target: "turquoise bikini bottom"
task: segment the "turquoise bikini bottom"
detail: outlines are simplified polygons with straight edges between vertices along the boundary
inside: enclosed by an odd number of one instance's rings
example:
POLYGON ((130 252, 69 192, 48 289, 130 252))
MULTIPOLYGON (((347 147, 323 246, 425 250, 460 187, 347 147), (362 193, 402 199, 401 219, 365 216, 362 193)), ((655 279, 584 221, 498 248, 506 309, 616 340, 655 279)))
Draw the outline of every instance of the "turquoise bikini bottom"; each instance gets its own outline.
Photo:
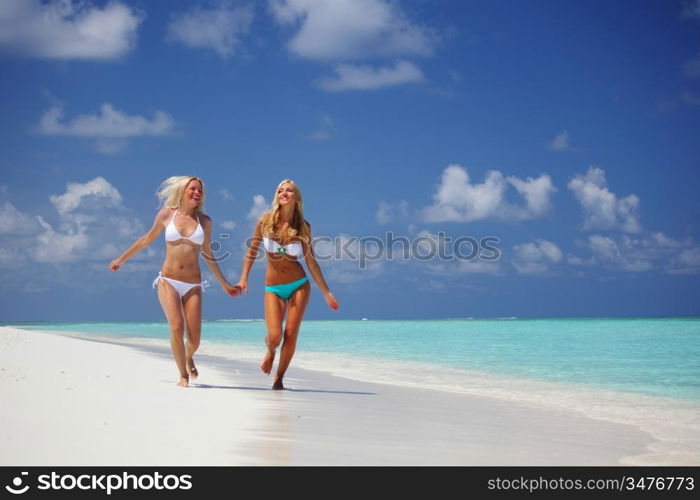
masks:
POLYGON ((279 284, 275 285, 265 286, 265 290, 275 294, 285 301, 301 286, 309 280, 305 275, 304 277, 298 280, 288 283, 279 284))

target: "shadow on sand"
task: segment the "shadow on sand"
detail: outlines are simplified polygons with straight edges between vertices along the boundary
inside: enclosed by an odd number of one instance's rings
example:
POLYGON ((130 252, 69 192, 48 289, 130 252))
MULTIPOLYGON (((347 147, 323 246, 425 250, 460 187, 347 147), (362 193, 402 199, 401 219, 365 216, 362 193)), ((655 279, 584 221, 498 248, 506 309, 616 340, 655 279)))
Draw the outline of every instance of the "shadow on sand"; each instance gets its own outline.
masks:
MULTIPOLYGON (((271 388, 257 387, 233 386, 226 386, 194 383, 190 385, 191 388, 212 389, 221 389, 244 390, 267 391, 271 391, 271 388)), ((295 389, 285 388, 284 390, 288 392, 311 393, 345 394, 348 395, 375 395, 378 393, 368 392, 340 391, 308 389, 295 389)))

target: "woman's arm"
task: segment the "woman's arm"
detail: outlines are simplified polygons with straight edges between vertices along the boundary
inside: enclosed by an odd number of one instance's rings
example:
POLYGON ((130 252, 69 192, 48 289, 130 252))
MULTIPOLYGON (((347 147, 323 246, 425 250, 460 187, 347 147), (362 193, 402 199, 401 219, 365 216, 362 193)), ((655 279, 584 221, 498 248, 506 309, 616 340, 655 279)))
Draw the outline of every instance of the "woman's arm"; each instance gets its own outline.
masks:
POLYGON ((127 260, 140 251, 150 246, 162 231, 164 228, 165 222, 172 211, 168 208, 164 208, 157 213, 153 224, 149 231, 138 239, 121 255, 110 263, 109 268, 112 271, 117 271, 127 260))
POLYGON ((256 260, 259 247, 262 241, 262 235, 261 222, 259 219, 249 246, 244 258, 240 279, 238 285, 245 294, 248 290, 248 285, 247 283, 249 274, 253 264, 256 260))
POLYGON ((301 242, 304 257, 308 268, 317 285, 323 294, 328 306, 333 310, 339 310, 339 304, 326 283, 319 265, 315 258, 313 251, 312 238, 310 224, 306 223, 310 240, 301 242))
POLYGON ((202 253, 209 269, 212 273, 225 292, 233 297, 240 295, 241 291, 240 287, 234 287, 226 280, 218 265, 218 262, 211 248, 211 229, 212 225, 211 218, 203 215, 199 218, 204 222, 203 226, 204 232, 204 241, 202 247, 202 253))

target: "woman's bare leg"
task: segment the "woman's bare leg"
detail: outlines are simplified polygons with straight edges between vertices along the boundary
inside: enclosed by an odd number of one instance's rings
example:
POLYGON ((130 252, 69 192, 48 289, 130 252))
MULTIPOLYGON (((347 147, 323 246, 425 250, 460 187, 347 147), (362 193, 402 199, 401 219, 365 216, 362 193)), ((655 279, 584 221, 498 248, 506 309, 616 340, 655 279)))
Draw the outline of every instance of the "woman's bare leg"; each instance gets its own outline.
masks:
POLYGON ((265 373, 270 375, 274 361, 276 350, 282 339, 282 324, 284 317, 286 306, 286 302, 273 293, 265 291, 265 317, 268 334, 265 338, 265 343, 267 350, 261 364, 261 370, 265 373))
POLYGON ((309 300, 310 294, 310 287, 309 282, 305 283, 293 293, 288 302, 288 306, 287 318, 284 330, 284 341, 281 350, 278 368, 273 385, 273 389, 279 390, 284 389, 283 378, 295 352, 297 338, 303 316, 309 300))
POLYGON ((193 356, 200 345, 201 333, 202 287, 195 287, 185 295, 182 300, 186 329, 186 341, 185 345, 186 367, 190 380, 196 379, 199 375, 194 363, 193 356))
POLYGON ((158 294, 159 300, 170 328, 171 336, 170 336, 172 352, 180 374, 180 381, 178 385, 187 388, 189 379, 186 367, 186 357, 183 339, 184 327, 180 297, 171 285, 164 280, 161 280, 158 285, 158 294))

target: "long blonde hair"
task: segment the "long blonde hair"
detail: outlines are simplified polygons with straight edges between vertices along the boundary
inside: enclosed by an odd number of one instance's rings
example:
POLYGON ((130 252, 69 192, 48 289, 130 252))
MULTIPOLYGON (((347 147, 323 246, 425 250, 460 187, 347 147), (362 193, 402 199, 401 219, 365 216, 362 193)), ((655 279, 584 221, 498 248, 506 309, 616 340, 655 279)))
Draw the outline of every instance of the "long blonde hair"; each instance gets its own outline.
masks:
POLYGON ((270 237, 277 236, 283 240, 289 237, 295 237, 309 242, 309 230, 303 214, 303 201, 301 191, 294 181, 286 179, 279 183, 274 193, 270 211, 269 211, 261 217, 263 236, 270 237), (280 207, 278 199, 278 193, 283 184, 291 184, 294 190, 296 196, 294 211, 286 234, 275 234, 275 227, 279 220, 280 207))
POLYGON ((202 190, 202 194, 200 202, 196 210, 197 214, 204 214, 204 205, 206 192, 204 183, 201 178, 193 176, 174 176, 168 178, 161 184, 156 194, 160 202, 160 208, 182 208, 184 197, 184 193, 185 189, 191 181, 196 180, 201 184, 202 190))

